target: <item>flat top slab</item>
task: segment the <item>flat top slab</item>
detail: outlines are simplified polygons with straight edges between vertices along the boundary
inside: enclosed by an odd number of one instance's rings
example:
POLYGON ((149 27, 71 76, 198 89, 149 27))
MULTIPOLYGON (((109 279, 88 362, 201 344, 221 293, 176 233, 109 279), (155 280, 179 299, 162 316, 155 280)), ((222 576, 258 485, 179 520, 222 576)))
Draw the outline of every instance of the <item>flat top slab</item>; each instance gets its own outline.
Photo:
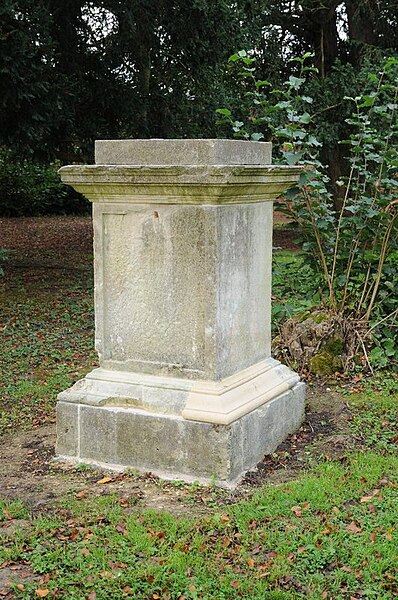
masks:
POLYGON ((213 139, 136 139, 134 140, 99 140, 95 142, 95 162, 99 165, 132 165, 139 166, 184 165, 270 165, 272 161, 272 144, 268 142, 258 142, 235 140, 213 139))

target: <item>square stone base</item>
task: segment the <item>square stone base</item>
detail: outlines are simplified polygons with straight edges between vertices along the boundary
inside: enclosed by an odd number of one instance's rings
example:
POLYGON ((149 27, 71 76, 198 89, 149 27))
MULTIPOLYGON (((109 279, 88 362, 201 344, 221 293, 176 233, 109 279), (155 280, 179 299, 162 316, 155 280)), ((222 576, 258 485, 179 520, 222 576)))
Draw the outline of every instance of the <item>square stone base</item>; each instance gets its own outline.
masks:
POLYGON ((281 442, 301 424, 304 414, 304 383, 297 383, 294 387, 227 425, 188 420, 180 416, 153 413, 134 407, 89 405, 85 403, 57 401, 57 443, 56 452, 59 458, 81 463, 92 464, 119 470, 130 468, 145 472, 149 471, 164 478, 206 482, 214 481, 220 485, 233 485, 249 470, 255 467, 264 455, 272 453, 281 442))

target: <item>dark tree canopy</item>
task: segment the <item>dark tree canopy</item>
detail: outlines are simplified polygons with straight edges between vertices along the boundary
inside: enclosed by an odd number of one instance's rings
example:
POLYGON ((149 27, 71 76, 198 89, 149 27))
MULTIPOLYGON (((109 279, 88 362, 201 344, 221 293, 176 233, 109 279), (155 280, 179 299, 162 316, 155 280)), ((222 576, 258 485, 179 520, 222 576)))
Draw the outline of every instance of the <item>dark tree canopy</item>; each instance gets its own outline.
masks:
POLYGON ((1 25, 0 41, 1 142, 34 149, 36 154, 42 152, 63 157, 82 148, 84 152, 96 137, 130 136, 135 137, 205 136, 212 133, 214 108, 222 99, 222 74, 227 57, 237 48, 248 44, 250 39, 247 33, 245 7, 223 0, 103 0, 88 3, 80 0, 8 0, 0 11, 1 25))
MULTIPOLYGON (((0 143, 42 158, 55 157, 66 160, 88 158, 95 138, 126 137, 203 137, 220 135, 215 125, 214 110, 229 98, 237 97, 236 82, 226 76, 225 65, 229 55, 241 48, 253 49, 260 70, 273 81, 283 78, 291 68, 286 59, 309 50, 315 53, 314 62, 320 73, 313 90, 321 109, 324 105, 336 104, 361 71, 365 59, 386 51, 396 52, 398 45, 398 0, 200 0, 31 0, 3 0, 0 7, 0 143)), ((332 132, 337 115, 325 113, 325 119, 331 118, 332 132)))

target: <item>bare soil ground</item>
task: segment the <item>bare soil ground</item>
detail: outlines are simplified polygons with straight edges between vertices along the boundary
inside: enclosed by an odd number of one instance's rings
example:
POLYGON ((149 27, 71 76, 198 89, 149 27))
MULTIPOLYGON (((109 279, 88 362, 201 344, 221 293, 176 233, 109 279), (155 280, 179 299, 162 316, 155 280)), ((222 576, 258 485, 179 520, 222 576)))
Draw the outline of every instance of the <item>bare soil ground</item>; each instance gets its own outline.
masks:
MULTIPOLYGON (((110 473, 107 482, 101 482, 105 474, 96 469, 56 462, 54 458, 55 434, 55 423, 26 430, 17 430, 0 437, 0 499, 20 499, 35 511, 42 513, 53 509, 65 497, 88 497, 113 493, 125 499, 128 506, 167 510, 177 514, 187 514, 195 507, 195 513, 214 510, 214 503, 225 504, 237 501, 265 482, 278 483, 297 477, 312 461, 322 456, 344 459, 346 452, 359 444, 349 433, 348 426, 351 415, 349 407, 340 396, 321 385, 310 385, 308 389, 308 402, 306 419, 299 431, 289 437, 272 456, 266 456, 254 471, 248 473, 241 484, 234 490, 225 491, 212 487, 184 486, 174 482, 162 482, 151 474, 124 473, 110 473)), ((11 251, 7 268, 10 284, 14 273, 24 270, 27 278, 45 277, 48 270, 52 271, 52 280, 57 277, 53 272, 58 270, 61 278, 63 269, 90 268, 92 241, 91 221, 89 217, 43 217, 45 218, 0 219, 0 246, 11 251)), ((278 239, 280 245, 291 247, 291 237, 284 238, 282 232, 278 239)), ((7 521, 0 529, 12 527, 14 523, 7 521)))
POLYGON ((87 468, 56 461, 54 457, 55 437, 55 425, 46 425, 26 431, 13 432, 0 438, 0 498, 10 500, 21 500, 37 512, 44 513, 66 496, 89 497, 112 493, 129 499, 129 503, 143 507, 169 511, 175 514, 188 514, 195 505, 195 511, 205 512, 211 508, 215 498, 222 504, 234 502, 248 495, 253 489, 265 483, 280 483, 299 476, 302 471, 308 468, 311 461, 321 457, 344 459, 344 455, 358 445, 358 441, 348 433, 348 424, 351 419, 350 407, 335 393, 319 388, 315 391, 309 390, 306 420, 297 432, 293 434, 271 455, 264 457, 255 470, 247 473, 241 484, 234 490, 218 490, 214 487, 180 486, 172 482, 163 482, 150 473, 106 473, 111 480, 99 484, 104 477, 104 472, 94 468, 87 468))

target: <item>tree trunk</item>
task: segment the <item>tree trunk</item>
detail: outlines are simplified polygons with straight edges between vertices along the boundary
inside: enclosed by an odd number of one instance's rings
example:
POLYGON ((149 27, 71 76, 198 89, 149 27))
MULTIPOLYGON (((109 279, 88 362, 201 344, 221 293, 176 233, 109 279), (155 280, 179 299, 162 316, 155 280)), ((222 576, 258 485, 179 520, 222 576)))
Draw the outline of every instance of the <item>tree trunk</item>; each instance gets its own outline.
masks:
POLYGON ((315 67, 319 70, 320 78, 325 78, 338 56, 338 42, 337 19, 336 9, 339 3, 338 0, 329 0, 325 2, 319 2, 319 0, 308 0, 302 3, 303 13, 302 21, 303 21, 304 36, 307 41, 313 48, 315 54, 314 61, 315 67))
POLYGON ((363 45, 377 45, 376 20, 377 2, 366 0, 345 0, 349 32, 349 39, 351 43, 351 62, 355 65, 359 64, 363 51, 363 45))
POLYGON ((77 58, 79 51, 79 39, 78 28, 81 15, 81 9, 84 3, 82 0, 49 0, 48 4, 49 10, 52 16, 52 35, 56 45, 56 52, 59 72, 70 75, 76 73, 76 67, 79 62, 77 58))

